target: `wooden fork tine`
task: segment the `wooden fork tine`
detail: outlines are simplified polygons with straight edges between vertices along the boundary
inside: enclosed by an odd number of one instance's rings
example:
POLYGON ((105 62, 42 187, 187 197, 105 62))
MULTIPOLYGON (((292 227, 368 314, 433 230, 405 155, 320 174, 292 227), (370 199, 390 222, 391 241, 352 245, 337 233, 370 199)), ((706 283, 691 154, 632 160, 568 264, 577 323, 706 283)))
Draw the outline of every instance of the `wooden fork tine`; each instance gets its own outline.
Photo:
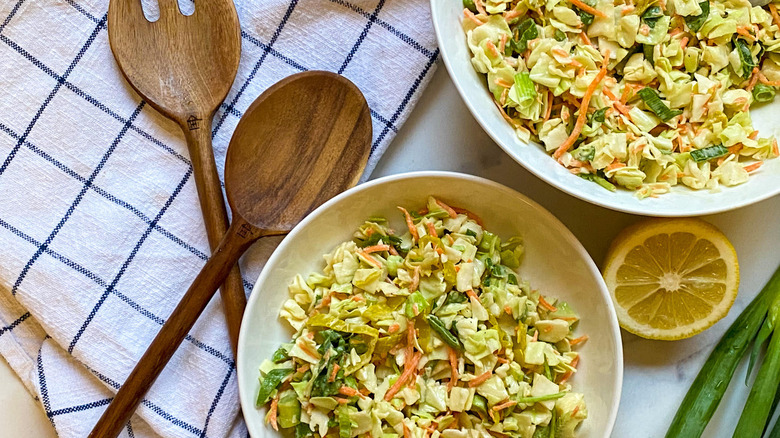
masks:
POLYGON ((118 20, 125 22, 133 22, 142 19, 148 21, 145 16, 143 10, 141 0, 110 0, 109 7, 109 21, 118 22, 118 20), (112 21, 111 17, 115 18, 112 21))
POLYGON ((181 14, 178 4, 177 0, 157 0, 159 5, 160 16, 161 18, 167 15, 171 16, 174 14, 181 14))

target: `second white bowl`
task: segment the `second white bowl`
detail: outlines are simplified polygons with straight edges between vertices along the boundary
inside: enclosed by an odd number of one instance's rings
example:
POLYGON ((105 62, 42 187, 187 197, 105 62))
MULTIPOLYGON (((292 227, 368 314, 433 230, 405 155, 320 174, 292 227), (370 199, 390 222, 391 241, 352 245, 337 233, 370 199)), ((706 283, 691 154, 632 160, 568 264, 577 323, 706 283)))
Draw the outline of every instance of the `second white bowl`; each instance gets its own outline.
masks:
MULTIPOLYGON (((754 172, 747 183, 733 187, 723 187, 718 193, 711 193, 708 189, 695 191, 681 186, 674 187, 672 192, 658 197, 640 200, 629 190, 619 189, 615 192, 610 192, 596 184, 575 176, 549 156, 540 145, 533 143, 523 143, 517 137, 514 131, 497 110, 488 91, 485 77, 474 70, 470 61, 471 56, 461 22, 463 15, 463 6, 461 0, 430 0, 432 19, 443 60, 452 80, 469 110, 488 135, 512 158, 538 177, 561 190, 586 201, 619 211, 652 216, 696 216, 726 211, 749 205, 780 193, 780 158, 766 161, 762 168, 754 172)), ((780 124, 776 118, 780 105, 780 100, 750 111, 754 126, 763 136, 780 136, 780 124)))

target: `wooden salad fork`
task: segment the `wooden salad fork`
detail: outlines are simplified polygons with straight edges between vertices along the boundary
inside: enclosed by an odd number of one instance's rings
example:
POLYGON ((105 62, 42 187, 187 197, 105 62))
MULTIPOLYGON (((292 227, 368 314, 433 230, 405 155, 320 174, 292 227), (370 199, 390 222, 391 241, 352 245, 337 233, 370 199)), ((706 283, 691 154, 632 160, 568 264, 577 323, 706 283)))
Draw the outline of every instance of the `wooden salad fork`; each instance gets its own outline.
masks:
MULTIPOLYGON (((110 0, 108 14, 108 30, 111 49, 122 73, 133 88, 155 109, 180 125, 185 135, 210 246, 213 251, 222 239, 229 224, 211 142, 212 119, 216 110, 228 94, 237 73, 241 49, 239 20, 232 0, 197 0, 193 15, 186 16, 181 13, 176 0, 159 0, 160 18, 153 23, 145 18, 140 0, 110 0)), ((234 355, 246 299, 240 272, 236 264, 223 284, 221 294, 234 355)))

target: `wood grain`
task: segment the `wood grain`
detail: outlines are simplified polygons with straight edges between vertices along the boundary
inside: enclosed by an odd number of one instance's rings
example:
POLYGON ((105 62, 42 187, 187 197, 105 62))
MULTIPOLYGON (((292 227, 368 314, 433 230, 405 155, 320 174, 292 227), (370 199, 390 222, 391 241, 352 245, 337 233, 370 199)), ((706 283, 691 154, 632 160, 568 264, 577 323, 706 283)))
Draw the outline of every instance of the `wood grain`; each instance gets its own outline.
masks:
MULTIPOLYGON (((185 16, 180 13, 176 0, 160 0, 160 18, 152 24, 144 17, 140 0, 110 0, 108 26, 110 45, 121 71, 133 88, 160 113, 177 122, 185 134, 204 221, 211 250, 216 248, 228 227, 228 219, 211 143, 211 124, 215 111, 226 96, 235 78, 240 58, 240 28, 235 8, 231 0, 211 0, 197 3, 193 15, 185 16)), ((240 272, 237 265, 227 278, 221 291, 230 339, 235 353, 242 315, 246 305, 246 298, 240 272)))
POLYGON ((285 234, 314 209, 335 195, 357 183, 364 170, 370 151, 372 131, 369 109, 363 96, 356 86, 341 76, 327 72, 305 72, 290 77, 271 87, 251 105, 239 123, 231 140, 226 159, 225 178, 227 197, 232 209, 233 221, 224 238, 120 389, 89 436, 94 438, 115 437, 121 430, 185 337, 239 257, 261 236, 285 234))

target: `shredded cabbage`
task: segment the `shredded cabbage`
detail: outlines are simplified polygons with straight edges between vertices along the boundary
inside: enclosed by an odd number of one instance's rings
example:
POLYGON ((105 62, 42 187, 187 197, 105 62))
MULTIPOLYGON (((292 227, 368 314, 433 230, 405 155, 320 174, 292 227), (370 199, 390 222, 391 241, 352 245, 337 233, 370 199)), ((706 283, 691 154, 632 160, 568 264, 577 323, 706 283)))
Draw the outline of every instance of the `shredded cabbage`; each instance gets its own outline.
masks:
MULTIPOLYGON (((356 231, 351 239, 324 256, 324 269, 307 277, 298 274, 289 285, 289 296, 280 313, 296 333, 261 365, 257 407, 270 406, 265 420, 274 428, 293 429, 295 437, 424 437, 487 437, 493 434, 528 437, 539 436, 574 436, 578 425, 588 416, 583 394, 573 392, 569 380, 576 371, 580 356, 574 349, 588 337, 572 334, 579 318, 567 303, 534 291, 516 272, 524 253, 522 238, 514 237, 504 241, 484 228, 477 216, 430 197, 424 209, 407 214, 407 231, 398 237, 383 218, 371 218, 356 231)), ((614 133, 622 142, 622 152, 605 143, 602 148, 612 156, 626 154, 625 134, 614 133)), ((717 174, 722 180, 738 180, 739 168, 717 174)))

